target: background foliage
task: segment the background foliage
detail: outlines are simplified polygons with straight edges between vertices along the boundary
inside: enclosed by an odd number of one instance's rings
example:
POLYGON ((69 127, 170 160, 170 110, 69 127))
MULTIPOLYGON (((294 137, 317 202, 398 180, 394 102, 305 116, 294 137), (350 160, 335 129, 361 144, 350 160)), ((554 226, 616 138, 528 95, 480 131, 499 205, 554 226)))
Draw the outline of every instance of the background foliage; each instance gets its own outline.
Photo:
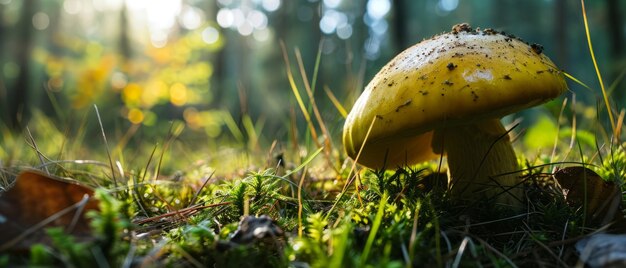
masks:
MULTIPOLYGON (((66 0, 40 1, 32 0, 1 0, 0 5, 0 98, 1 124, 17 130, 29 125, 33 116, 41 113, 63 126, 81 126, 86 113, 93 118, 93 103, 100 108, 105 128, 135 129, 142 124, 144 134, 132 137, 163 137, 170 121, 181 121, 187 128, 184 132, 205 142, 226 135, 232 142, 253 139, 252 148, 260 142, 267 146, 274 140, 285 140, 290 134, 286 127, 293 119, 300 128, 306 127, 291 94, 285 70, 290 66, 299 74, 295 60, 300 55, 322 117, 330 124, 330 134, 339 135, 342 121, 324 88, 328 89, 347 109, 378 69, 399 51, 423 39, 447 30, 456 23, 469 22, 473 27, 491 28, 515 34, 530 42, 543 44, 545 52, 564 70, 588 84, 593 90, 589 91, 572 82, 569 97, 592 106, 586 118, 596 118, 595 105, 600 95, 591 61, 586 55, 587 49, 579 2, 562 0, 500 1, 422 0, 418 1, 392 0, 343 1, 339 0, 222 0, 212 1, 178 0, 142 1, 66 0), (291 65, 286 65, 279 43, 284 43, 291 65)), ((616 81, 624 67, 624 41, 626 33, 626 2, 613 0, 587 2, 592 37, 598 61, 608 82, 616 81)), ((618 83, 613 94, 616 103, 626 102, 624 83, 618 83)), ((296 77, 297 87, 303 88, 303 79, 296 77)), ((86 124, 86 130, 95 129, 96 124, 86 124)), ((559 104, 555 104, 551 113, 557 113, 559 104)))

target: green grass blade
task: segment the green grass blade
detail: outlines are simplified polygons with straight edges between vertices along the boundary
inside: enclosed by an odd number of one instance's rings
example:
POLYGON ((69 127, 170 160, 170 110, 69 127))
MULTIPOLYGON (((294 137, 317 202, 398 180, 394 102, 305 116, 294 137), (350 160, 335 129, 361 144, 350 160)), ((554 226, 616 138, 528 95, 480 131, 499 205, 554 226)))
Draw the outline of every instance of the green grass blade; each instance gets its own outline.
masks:
POLYGON ((618 76, 611 84, 609 87, 608 92, 609 97, 617 88, 620 83, 624 78, 624 77, 626 74, 626 68, 624 68, 618 76))
POLYGON ((343 106, 338 100, 332 92, 327 86, 324 86, 324 89, 327 95, 335 107, 339 112, 344 119, 347 117, 347 112, 345 108, 343 106))
POLYGON ((228 112, 224 111, 223 113, 222 111, 222 119, 224 123, 234 137, 238 143, 242 144, 244 141, 243 133, 241 131, 238 127, 237 124, 232 116, 230 112, 228 112))
POLYGON ((605 88, 601 74, 595 56, 593 49, 589 30, 588 21, 585 8, 584 0, 581 0, 582 12, 584 23, 587 40, 588 45, 593 64, 598 78, 603 95, 603 97, 607 110, 612 129, 614 136, 616 133, 616 128, 614 119, 611 107, 609 101, 607 92, 605 88))
POLYGON ((252 120, 248 114, 244 114, 242 118, 242 122, 244 129, 246 132, 248 136, 248 149, 253 150, 257 147, 258 137, 258 135, 255 128, 253 123, 252 120))
POLYGON ((322 46, 322 42, 320 42, 316 56, 315 67, 314 65, 314 70, 311 82, 311 88, 314 93, 315 91, 318 74, 321 58, 322 46))
POLYGON ((299 166, 283 175, 282 178, 287 178, 291 175, 297 172, 303 168, 311 162, 311 161, 325 148, 321 147, 314 152, 305 159, 302 164, 299 165, 299 166))
POLYGON ((294 96, 306 121, 314 142, 316 143, 317 147, 321 147, 318 141, 318 137, 314 126, 312 122, 311 117, 304 103, 296 85, 293 75, 290 68, 289 60, 285 46, 283 42, 281 42, 281 46, 284 60, 285 61, 288 80, 294 96))
MULTIPOLYGON (((343 267, 342 265, 348 244, 349 236, 352 232, 347 230, 342 232, 340 236, 336 237, 333 241, 333 253, 330 260, 329 267, 332 268, 339 268, 343 267)), ((343 226, 347 226, 347 224, 343 226)))
POLYGON ((388 197, 386 192, 384 192, 381 198, 376 216, 372 224, 372 227, 370 232, 361 257, 360 262, 360 267, 364 267, 367 260, 375 239, 377 232, 380 227, 384 213, 387 202, 388 197))
POLYGON ((331 150, 332 144, 331 146, 330 134, 327 128, 316 103, 314 95, 314 91, 309 84, 300 51, 297 48, 295 51, 296 56, 296 60, 303 80, 305 89, 309 98, 310 108, 308 112, 312 109, 321 131, 324 138, 324 145, 326 148, 326 155, 329 162, 330 166, 333 166, 330 158, 331 150))
POLYGON ((562 72, 564 76, 580 85, 591 92, 593 92, 593 89, 592 89, 587 85, 578 79, 571 75, 565 72, 562 72))

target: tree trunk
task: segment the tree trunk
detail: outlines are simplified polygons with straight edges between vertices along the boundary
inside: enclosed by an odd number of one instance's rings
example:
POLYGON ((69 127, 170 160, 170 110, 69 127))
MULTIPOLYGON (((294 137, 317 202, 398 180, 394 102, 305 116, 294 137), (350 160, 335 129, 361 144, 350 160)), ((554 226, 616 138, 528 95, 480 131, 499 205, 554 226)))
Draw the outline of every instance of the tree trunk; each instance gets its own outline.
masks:
POLYGON ((607 7, 609 31, 609 35, 611 42, 611 50, 614 59, 617 59, 623 55, 624 48, 624 44, 622 35, 623 31, 623 26, 621 14, 618 0, 608 0, 607 7))
MULTIPOLYGON (((6 85, 5 79, 2 79, 3 75, 0 75, 0 123, 8 123, 9 119, 8 117, 9 111, 7 108, 8 104, 6 85)), ((6 51, 7 40, 9 40, 8 32, 6 28, 3 23, 0 23, 0 51, 6 51)), ((5 62, 8 60, 0 53, 0 62, 5 62)), ((0 12, 0 21, 4 21, 3 12, 0 12)))
POLYGON ((554 35, 556 47, 555 49, 556 55, 556 66, 567 66, 568 51, 567 36, 567 0, 556 0, 554 8, 554 35))
POLYGON ((406 11, 408 7, 404 0, 393 0, 393 35, 394 47, 397 52, 402 51, 408 46, 407 37, 406 39, 407 33, 406 27, 407 27, 406 11))
POLYGON ((126 4, 122 4, 122 7, 120 11, 119 34, 119 51, 122 58, 122 63, 124 64, 132 58, 132 50, 130 41, 129 34, 128 12, 126 4))
MULTIPOLYGON (((624 50, 624 45, 623 34, 624 32, 619 0, 607 0, 607 14, 610 49, 610 58, 614 59, 613 64, 617 64, 621 60, 623 60, 624 50)), ((612 66, 609 78, 611 83, 616 79, 620 72, 622 72, 623 66, 612 66)), ((623 100, 626 95, 622 90, 615 90, 615 100, 623 100)))
POLYGON ((32 19, 35 13, 37 1, 31 0, 24 0, 22 7, 20 22, 18 27, 19 31, 17 45, 22 49, 17 49, 16 54, 16 60, 19 67, 19 74, 15 83, 9 91, 8 97, 9 101, 8 105, 9 109, 9 126, 15 129, 21 128, 29 116, 29 95, 32 85, 31 81, 30 62, 30 58, 33 48, 33 32, 32 19))

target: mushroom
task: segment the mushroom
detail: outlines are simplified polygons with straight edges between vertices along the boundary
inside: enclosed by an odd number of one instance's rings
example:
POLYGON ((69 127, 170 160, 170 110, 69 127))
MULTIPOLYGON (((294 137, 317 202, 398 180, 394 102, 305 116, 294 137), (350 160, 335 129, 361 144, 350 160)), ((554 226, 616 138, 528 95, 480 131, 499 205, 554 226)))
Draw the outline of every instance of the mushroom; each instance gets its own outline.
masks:
POLYGON ((567 87, 563 76, 548 57, 543 54, 541 46, 528 44, 513 36, 491 30, 474 30, 467 24, 454 25, 451 32, 438 35, 423 41, 403 51, 381 69, 366 87, 347 117, 343 131, 343 144, 348 155, 364 166, 377 169, 410 165, 436 158, 443 154, 447 155, 448 171, 448 187, 453 197, 462 200, 483 200, 490 197, 498 203, 519 208, 522 204, 523 188, 519 185, 521 180, 517 174, 518 166, 516 156, 506 130, 500 121, 500 117, 552 100, 564 92, 567 87))

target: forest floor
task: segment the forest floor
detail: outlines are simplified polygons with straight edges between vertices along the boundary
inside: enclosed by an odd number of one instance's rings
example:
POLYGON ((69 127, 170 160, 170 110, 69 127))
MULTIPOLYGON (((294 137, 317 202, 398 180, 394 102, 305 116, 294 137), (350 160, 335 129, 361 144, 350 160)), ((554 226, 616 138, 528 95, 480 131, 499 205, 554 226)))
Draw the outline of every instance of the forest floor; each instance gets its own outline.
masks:
POLYGON ((550 161, 549 157, 519 160, 523 165, 518 176, 524 180, 525 204, 523 210, 494 205, 493 200, 458 201, 451 198, 446 190, 446 175, 437 161, 389 171, 377 171, 355 166, 339 149, 300 145, 297 149, 280 151, 274 146, 254 152, 247 149, 223 148, 207 157, 204 150, 194 153, 177 145, 181 141, 172 133, 161 145, 155 144, 136 151, 149 152, 141 156, 123 157, 122 150, 85 150, 81 136, 52 131, 48 122, 32 133, 46 129, 45 135, 51 142, 5 133, 3 159, 12 165, 3 166, 1 178, 8 191, 0 197, 1 233, 0 238, 0 265, 11 265, 83 267, 96 264, 100 267, 156 266, 277 267, 311 267, 534 266, 538 264, 561 267, 581 264, 581 249, 575 246, 584 238, 600 232, 624 232, 622 184, 626 171, 626 155, 623 145, 606 146, 594 152, 582 152, 562 161, 550 161), (574 185, 564 185, 562 181, 576 181, 574 185), (58 154, 46 153, 56 146, 58 154))

